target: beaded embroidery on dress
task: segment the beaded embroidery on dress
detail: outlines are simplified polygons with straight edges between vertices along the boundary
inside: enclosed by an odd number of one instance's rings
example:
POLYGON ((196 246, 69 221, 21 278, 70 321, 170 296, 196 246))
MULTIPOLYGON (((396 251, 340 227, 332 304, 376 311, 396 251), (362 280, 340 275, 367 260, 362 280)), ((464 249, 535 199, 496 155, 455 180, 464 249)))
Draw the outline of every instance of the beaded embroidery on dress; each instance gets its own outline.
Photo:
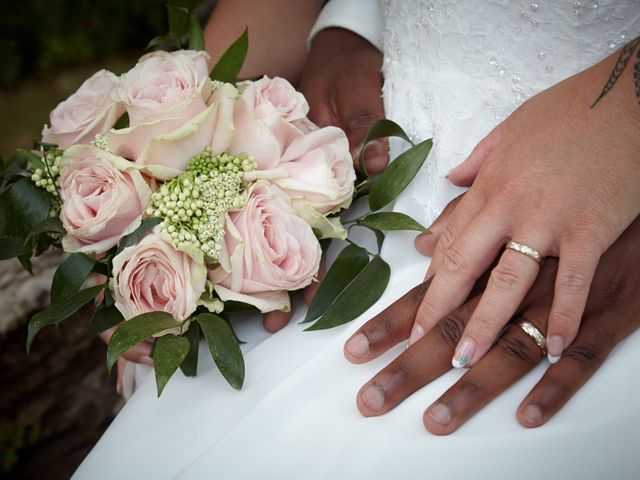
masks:
POLYGON ((435 143, 430 159, 399 202, 421 206, 415 213, 416 218, 428 224, 436 217, 455 191, 442 180, 451 168, 464 160, 478 142, 527 98, 598 62, 640 33, 640 0, 538 0, 534 1, 482 0, 447 1, 443 0, 382 0, 384 49, 385 107, 387 116, 402 125, 413 139, 418 140, 434 136, 435 143))

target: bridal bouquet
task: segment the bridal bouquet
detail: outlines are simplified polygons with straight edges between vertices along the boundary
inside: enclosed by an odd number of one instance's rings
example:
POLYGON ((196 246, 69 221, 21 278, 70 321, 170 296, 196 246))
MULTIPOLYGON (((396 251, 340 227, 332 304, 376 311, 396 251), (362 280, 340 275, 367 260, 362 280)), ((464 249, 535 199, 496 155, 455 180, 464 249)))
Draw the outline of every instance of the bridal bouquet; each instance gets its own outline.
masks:
MULTIPOLYGON (((50 121, 31 151, 19 149, 3 169, 0 178, 0 259, 16 258, 30 271, 30 259, 55 246, 70 253, 56 271, 51 288, 51 306, 33 317, 28 326, 27 350, 42 327, 62 322, 92 300, 99 304, 88 330, 93 335, 117 325, 108 347, 107 364, 109 371, 121 355, 136 344, 152 336, 158 395, 178 367, 187 375, 196 375, 199 338, 203 333, 217 367, 233 387, 242 388, 244 364, 237 339, 228 321, 228 314, 250 307, 265 312, 290 309, 290 294, 315 282, 322 255, 321 240, 348 237, 339 215, 355 198, 368 194, 371 210, 378 210, 395 198, 417 172, 430 149, 430 141, 414 146, 375 180, 363 176, 357 186, 346 134, 336 127, 319 128, 307 118, 307 100, 281 77, 234 83, 248 49, 248 35, 245 31, 210 72, 199 26, 190 12, 179 9, 172 13, 186 15, 190 36, 190 50, 158 51, 144 55, 133 68, 120 77, 102 69, 51 112, 50 121)), ((385 291, 390 269, 379 255, 349 244, 334 262, 309 309, 306 321, 317 320, 309 329, 328 328, 349 321, 365 311, 385 291)), ((382 241, 384 229, 424 229, 402 213, 368 213, 347 223, 372 228, 382 241)), ((375 125, 367 140, 389 135, 406 136, 393 122, 383 121, 375 125)), ((182 36, 173 26, 173 39, 182 36)))

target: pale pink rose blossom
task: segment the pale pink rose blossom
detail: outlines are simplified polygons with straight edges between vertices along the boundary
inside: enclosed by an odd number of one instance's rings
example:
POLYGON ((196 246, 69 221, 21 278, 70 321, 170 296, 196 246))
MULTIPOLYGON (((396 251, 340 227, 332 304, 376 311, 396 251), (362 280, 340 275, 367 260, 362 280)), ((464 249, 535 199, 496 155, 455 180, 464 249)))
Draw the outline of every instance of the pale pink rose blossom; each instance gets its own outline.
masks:
POLYGON ((124 112, 124 106, 120 103, 113 100, 112 95, 119 85, 119 78, 114 74, 105 70, 100 70, 84 82, 76 92, 59 104, 50 114, 50 127, 45 125, 42 134, 42 142, 56 144, 64 150, 74 144, 83 143, 88 143, 93 140, 97 134, 105 134, 110 130, 124 112))
POLYGON ((234 300, 254 305, 263 312, 278 310, 288 310, 290 306, 288 292, 302 288, 310 284, 318 270, 321 257, 321 248, 309 224, 297 216, 286 194, 276 186, 264 181, 258 181, 250 188, 246 205, 241 211, 228 213, 225 238, 219 268, 209 273, 215 290, 223 301, 234 300))
POLYGON ((284 152, 293 140, 303 135, 303 131, 297 126, 299 125, 306 129, 311 126, 304 120, 309 108, 303 95, 296 91, 285 79, 277 78, 272 79, 265 77, 255 82, 248 82, 240 86, 241 93, 236 104, 234 115, 234 122, 237 130, 234 138, 229 148, 231 154, 248 153, 256 160, 258 169, 265 170, 275 168, 284 152))
POLYGON ((293 198, 304 198, 318 212, 324 214, 333 213, 349 206, 352 201, 356 177, 347 137, 341 129, 334 127, 326 127, 308 133, 302 137, 295 139, 288 148, 283 156, 279 167, 286 169, 288 173, 287 177, 276 180, 277 184, 293 198))
POLYGON ((116 154, 135 161, 156 177, 162 179, 173 178, 185 170, 188 160, 210 146, 214 145, 216 154, 227 150, 233 135, 233 104, 238 93, 232 85, 216 84, 215 88, 208 76, 207 62, 210 57, 204 52, 186 51, 182 50, 175 52, 154 52, 143 56, 135 67, 123 76, 117 95, 126 108, 130 121, 129 128, 111 131, 108 138, 108 146, 116 154))
POLYGON ((62 201, 61 219, 67 233, 63 238, 63 246, 66 251, 78 251, 88 253, 102 253, 115 246, 121 237, 130 233, 140 225, 142 216, 149 203, 152 192, 149 182, 131 162, 105 151, 89 145, 74 145, 65 151, 61 159, 60 190, 62 201))
POLYGON ((200 298, 205 290, 206 278, 206 268, 203 262, 195 259, 185 252, 175 249, 172 244, 159 236, 154 231, 148 234, 135 245, 126 248, 113 258, 113 275, 110 285, 114 298, 116 307, 127 320, 141 314, 157 311, 168 312, 178 322, 183 322, 196 310, 200 298))

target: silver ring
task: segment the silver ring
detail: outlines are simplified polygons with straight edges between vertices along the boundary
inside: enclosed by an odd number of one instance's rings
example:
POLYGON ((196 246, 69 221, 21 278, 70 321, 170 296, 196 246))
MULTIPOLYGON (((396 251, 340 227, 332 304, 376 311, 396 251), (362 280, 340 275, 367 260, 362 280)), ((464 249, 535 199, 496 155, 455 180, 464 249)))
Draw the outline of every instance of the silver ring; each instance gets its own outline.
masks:
POLYGON ((546 340, 545 336, 543 335, 537 327, 530 322, 525 320, 521 320, 516 323, 536 344, 542 352, 543 356, 547 355, 546 340))
POLYGON ((523 254, 527 256, 535 261, 539 264, 542 262, 543 258, 538 251, 526 245, 511 240, 507 244, 505 248, 510 249, 523 254))

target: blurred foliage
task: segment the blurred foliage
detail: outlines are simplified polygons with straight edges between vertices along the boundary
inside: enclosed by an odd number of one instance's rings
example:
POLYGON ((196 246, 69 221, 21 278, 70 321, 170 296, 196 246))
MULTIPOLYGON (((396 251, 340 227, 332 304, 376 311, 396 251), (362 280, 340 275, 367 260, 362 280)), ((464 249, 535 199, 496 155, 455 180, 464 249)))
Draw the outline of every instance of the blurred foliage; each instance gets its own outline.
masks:
POLYGON ((27 76, 44 74, 55 68, 92 61, 124 51, 142 51, 152 37, 167 32, 166 0, 136 0, 132 1, 112 0, 32 0, 16 1, 0 0, 0 57, 2 61, 0 72, 0 88, 17 84, 27 76))

